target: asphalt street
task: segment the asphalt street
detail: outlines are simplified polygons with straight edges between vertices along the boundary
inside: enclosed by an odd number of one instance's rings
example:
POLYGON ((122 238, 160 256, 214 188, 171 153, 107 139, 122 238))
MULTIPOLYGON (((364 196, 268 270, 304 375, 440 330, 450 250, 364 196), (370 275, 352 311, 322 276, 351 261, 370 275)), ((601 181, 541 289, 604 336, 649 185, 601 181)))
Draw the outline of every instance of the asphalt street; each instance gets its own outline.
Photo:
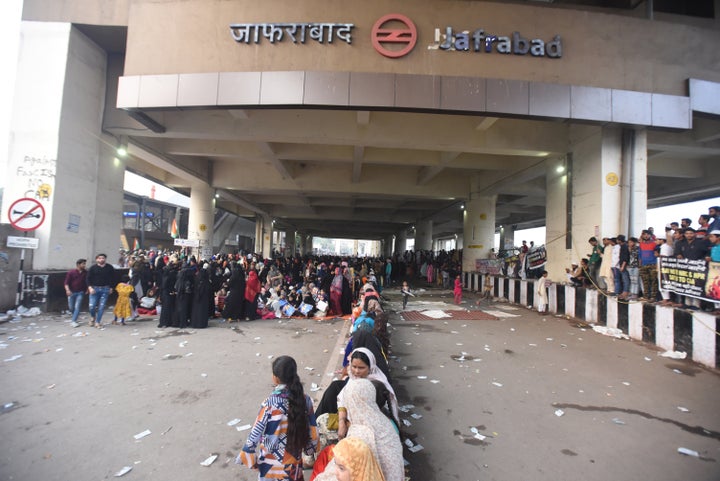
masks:
MULTIPOLYGON (((650 345, 601 335, 576 321, 499 303, 476 306, 471 295, 461 307, 453 306, 451 291, 419 290, 403 313, 397 290, 385 290, 392 331, 391 373, 402 408, 403 430, 409 440, 405 455, 411 480, 715 480, 720 479, 720 380, 717 373, 687 361, 664 358, 650 345)), ((205 330, 158 329, 153 318, 98 330, 84 326, 74 330, 65 316, 45 315, 0 324, 0 480, 99 480, 112 478, 125 467, 133 468, 122 478, 150 480, 254 480, 257 474, 233 462, 262 401, 271 391, 271 358, 287 353, 297 359, 306 390, 317 401, 339 367, 348 321, 289 319, 226 324, 215 321, 205 330), (200 464, 215 453, 219 456, 207 467, 200 464)))

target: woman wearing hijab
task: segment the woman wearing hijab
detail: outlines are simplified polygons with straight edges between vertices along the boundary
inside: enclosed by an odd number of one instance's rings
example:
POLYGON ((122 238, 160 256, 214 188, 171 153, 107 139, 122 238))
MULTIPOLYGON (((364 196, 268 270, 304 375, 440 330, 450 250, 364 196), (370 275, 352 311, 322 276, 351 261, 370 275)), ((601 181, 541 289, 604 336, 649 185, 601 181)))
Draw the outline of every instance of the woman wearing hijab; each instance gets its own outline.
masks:
POLYGON ((330 286, 330 303, 331 313, 338 316, 343 314, 343 310, 341 300, 342 300, 343 286, 345 279, 341 273, 341 269, 339 267, 335 269, 335 275, 330 286))
POLYGON ((390 481, 390 478, 385 477, 371 446, 367 441, 359 437, 348 437, 337 444, 333 450, 334 459, 325 471, 314 479, 317 481, 390 481))
POLYGON ((376 390, 372 382, 367 379, 355 379, 350 381, 344 390, 344 395, 348 417, 346 422, 349 423, 347 438, 358 437, 371 440, 370 444, 378 460, 387 481, 404 481, 404 474, 403 449, 399 435, 392 423, 381 411, 376 402, 376 390))
POLYGON ((338 395, 345 386, 349 378, 351 359, 355 349, 360 348, 364 348, 370 351, 373 356, 366 356, 368 360, 367 366, 368 372, 372 371, 371 360, 373 365, 384 375, 386 381, 389 377, 389 368, 381 347, 379 341, 370 333, 366 331, 355 331, 347 345, 351 347, 346 350, 343 362, 343 372, 345 376, 342 379, 331 382, 323 394, 322 398, 316 408, 316 415, 319 416, 326 413, 333 414, 338 412, 338 395))
POLYGON ((241 319, 245 317, 244 307, 245 301, 245 274, 240 264, 233 262, 231 265, 231 270, 230 277, 227 282, 228 286, 228 292, 222 314, 222 316, 230 322, 241 319))
POLYGON ((177 279, 177 266, 178 261, 177 256, 174 255, 169 258, 168 264, 163 268, 160 292, 161 308, 158 328, 167 327, 171 326, 174 322, 175 313, 176 295, 175 287, 177 279))
POLYGON ((391 413, 396 425, 399 425, 399 416, 397 398, 393 389, 384 373, 378 367, 373 353, 367 348, 362 347, 354 349, 350 357, 350 368, 348 372, 349 379, 347 384, 340 392, 337 399, 338 411, 338 435, 341 439, 347 435, 348 427, 348 408, 346 396, 346 390, 349 384, 354 380, 363 378, 373 381, 379 381, 384 385, 388 392, 391 413))
POLYGON ((193 292, 193 299, 190 320, 190 324, 192 328, 207 328, 210 315, 212 292, 209 271, 209 265, 205 263, 202 268, 195 275, 195 288, 193 292))
POLYGON ((261 290, 261 284, 256 270, 252 269, 249 273, 245 289, 245 320, 253 320, 257 319, 257 310, 258 302, 257 300, 261 290))
POLYGON ((343 273, 341 297, 340 301, 341 305, 342 314, 347 315, 352 313, 352 295, 350 271, 348 267, 344 267, 343 273))

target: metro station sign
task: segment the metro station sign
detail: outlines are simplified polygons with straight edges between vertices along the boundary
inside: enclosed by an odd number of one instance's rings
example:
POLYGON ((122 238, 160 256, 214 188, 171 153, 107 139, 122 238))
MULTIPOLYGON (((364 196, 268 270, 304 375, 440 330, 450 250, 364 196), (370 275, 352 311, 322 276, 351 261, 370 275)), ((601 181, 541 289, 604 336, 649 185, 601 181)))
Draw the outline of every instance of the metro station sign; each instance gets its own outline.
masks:
POLYGON ((477 29, 472 32, 468 31, 454 32, 451 26, 445 28, 444 40, 440 43, 440 28, 435 28, 435 45, 429 48, 445 50, 468 51, 491 53, 494 51, 501 54, 530 55, 535 57, 562 58, 562 43, 560 35, 555 35, 552 40, 546 42, 541 39, 527 39, 516 31, 509 36, 499 36, 488 33, 481 29, 477 29))
MULTIPOLYGON (((563 53, 561 35, 554 35, 552 39, 546 41, 538 38, 525 38, 518 30, 509 35, 497 35, 487 32, 482 28, 471 30, 456 31, 452 26, 446 26, 442 35, 440 28, 434 28, 434 42, 428 45, 428 50, 435 50, 467 52, 511 54, 536 57, 561 58, 563 53)), ((292 22, 290 23, 234 23, 229 25, 231 36, 239 44, 261 44, 263 40, 273 45, 286 39, 294 43, 305 44, 307 40, 312 40, 320 44, 329 45, 336 39, 351 45, 353 30, 356 26, 352 23, 305 22, 292 22)), ((394 59, 405 56, 413 50, 417 43, 419 35, 416 25, 407 16, 397 13, 383 15, 375 22, 370 31, 370 39, 374 49, 383 56, 394 59)))

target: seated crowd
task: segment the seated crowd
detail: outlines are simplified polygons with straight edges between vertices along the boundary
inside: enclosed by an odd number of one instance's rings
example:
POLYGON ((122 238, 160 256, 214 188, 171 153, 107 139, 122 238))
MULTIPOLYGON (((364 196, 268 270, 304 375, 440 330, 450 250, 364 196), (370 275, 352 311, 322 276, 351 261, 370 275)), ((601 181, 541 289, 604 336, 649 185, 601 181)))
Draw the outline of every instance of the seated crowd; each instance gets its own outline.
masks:
MULTIPOLYGON (((390 346, 387 330, 387 317, 380 302, 379 286, 374 275, 375 267, 365 266, 360 262, 358 275, 366 281, 350 292, 350 307, 353 323, 343 358, 343 366, 337 379, 328 386, 315 409, 307 408, 308 420, 299 424, 298 418, 288 419, 287 429, 296 424, 309 431, 302 444, 290 446, 291 435, 283 436, 284 424, 268 422, 270 418, 283 413, 274 405, 292 401, 299 405, 309 402, 300 395, 295 362, 284 356, 273 361, 273 373, 279 384, 273 394, 263 405, 246 443, 236 461, 258 471, 261 479, 274 479, 296 474, 303 461, 314 469, 311 480, 328 481, 355 479, 370 481, 403 481, 405 477, 397 397, 391 384, 387 354, 390 346), (270 450, 267 440, 278 436, 281 442, 270 450), (291 367, 289 375, 281 366, 289 363, 291 367), (288 401, 282 400, 286 389, 288 401), (288 457, 288 449, 292 449, 292 456, 288 457), (287 445, 282 446, 282 439, 286 439, 287 445), (353 477, 345 477, 349 471, 353 477)), ((331 293, 335 282, 339 289, 349 288, 344 272, 349 270, 342 260, 338 266, 331 260, 328 268, 320 261, 318 270, 335 269, 335 274, 309 275, 306 283, 284 285, 287 280, 277 279, 275 269, 268 269, 266 283, 258 288, 274 292, 265 296, 260 294, 257 309, 258 315, 264 308, 274 315, 275 303, 280 299, 289 300, 295 291, 303 292, 301 301, 314 306, 306 315, 312 315, 312 311, 345 313, 342 293, 322 306, 309 297, 327 287, 326 278, 330 279, 331 293)), ((234 260, 229 263, 229 281, 225 308, 233 302, 234 276, 242 278, 242 263, 234 260)), ((256 309, 255 305, 246 299, 245 309, 256 309)), ((312 273, 312 262, 308 262, 304 273, 312 273)), ((255 268, 250 264, 250 274, 246 281, 248 285, 255 268)), ((290 413, 291 405, 284 410, 290 413)))
POLYGON ((435 253, 407 251, 389 258, 309 256, 263 258, 256 254, 220 254, 199 262, 194 256, 183 256, 182 252, 140 251, 129 253, 122 251, 118 264, 129 267, 129 285, 134 287, 131 297, 133 317, 139 314, 159 315, 159 327, 207 327, 209 319, 216 317, 229 321, 252 320, 260 318, 341 316, 352 314, 352 304, 357 303, 364 285, 368 283, 374 286, 379 294, 383 286, 390 285, 402 276, 421 274, 431 284, 445 285, 461 264, 457 251, 435 253))

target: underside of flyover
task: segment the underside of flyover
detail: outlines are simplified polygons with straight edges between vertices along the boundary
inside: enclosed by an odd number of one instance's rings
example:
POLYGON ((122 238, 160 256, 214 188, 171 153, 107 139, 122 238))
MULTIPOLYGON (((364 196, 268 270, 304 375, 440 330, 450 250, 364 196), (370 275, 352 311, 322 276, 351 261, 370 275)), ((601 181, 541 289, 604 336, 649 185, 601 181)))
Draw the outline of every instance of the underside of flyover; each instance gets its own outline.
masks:
MULTIPOLYGON (((497 195, 496 224, 525 228, 545 225, 546 177, 549 162, 562 163, 570 147, 568 140, 570 120, 452 114, 447 112, 356 109, 239 106, 235 108, 183 108, 125 111, 107 108, 102 129, 120 142, 131 145, 127 168, 188 195, 195 179, 208 183, 217 193, 216 207, 247 218, 263 215, 275 220, 275 229, 295 231, 314 236, 348 238, 381 239, 411 227, 418 221, 433 220, 433 238, 444 238, 462 232, 462 208, 470 193, 473 177, 481 188, 472 194, 497 195)), ((717 167, 720 156, 720 120, 694 116, 692 131, 648 130, 648 208, 720 195, 720 176, 717 167)), ((78 26, 120 63, 115 70, 109 66, 108 84, 118 81, 110 77, 121 72, 125 31, 121 28, 78 26)), ((114 98, 108 98, 106 105, 114 105, 114 98)))

